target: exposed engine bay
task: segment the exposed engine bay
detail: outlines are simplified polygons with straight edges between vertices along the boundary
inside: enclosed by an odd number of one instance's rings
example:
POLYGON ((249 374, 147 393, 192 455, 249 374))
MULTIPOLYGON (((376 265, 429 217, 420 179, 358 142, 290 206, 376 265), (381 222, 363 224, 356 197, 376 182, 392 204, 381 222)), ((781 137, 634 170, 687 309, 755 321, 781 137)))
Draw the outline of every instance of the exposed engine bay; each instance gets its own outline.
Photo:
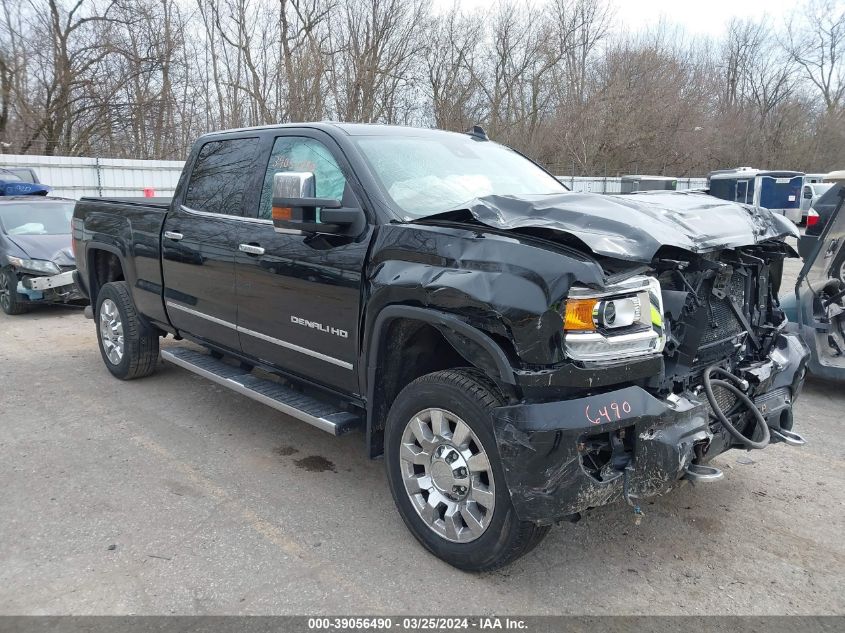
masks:
POLYGON ((706 397, 712 410, 711 430, 715 433, 729 433, 723 440, 749 448, 764 448, 770 441, 769 427, 774 427, 778 440, 803 443, 799 436, 791 432, 792 422, 790 404, 799 390, 804 371, 800 371, 793 384, 780 386, 772 391, 771 375, 779 368, 777 345, 787 320, 777 298, 785 258, 791 255, 790 246, 778 241, 711 253, 685 259, 660 258, 656 260, 656 274, 661 284, 664 312, 666 316, 665 373, 657 389, 662 393, 679 394, 689 392, 706 397))
POLYGON ((688 260, 661 258, 656 261, 656 274, 661 286, 664 311, 668 318, 666 325, 666 343, 664 349, 666 372, 660 391, 680 393, 700 383, 704 369, 714 363, 723 363, 731 369, 768 358, 777 335, 785 324, 785 317, 776 299, 784 257, 789 255, 783 242, 705 254, 688 260))

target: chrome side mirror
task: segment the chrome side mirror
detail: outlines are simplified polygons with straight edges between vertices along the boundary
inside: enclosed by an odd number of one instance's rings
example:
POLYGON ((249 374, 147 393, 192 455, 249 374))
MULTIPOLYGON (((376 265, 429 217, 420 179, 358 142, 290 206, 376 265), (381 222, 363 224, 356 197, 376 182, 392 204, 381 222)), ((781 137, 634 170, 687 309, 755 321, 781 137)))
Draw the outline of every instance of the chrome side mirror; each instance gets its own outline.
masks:
POLYGON ((341 201, 333 199, 324 199, 315 197, 316 188, 315 175, 311 172, 279 172, 273 175, 272 219, 276 231, 280 233, 301 233, 350 234, 356 231, 360 233, 367 221, 361 208, 344 208, 341 201), (320 208, 320 217, 318 222, 317 212, 320 208))
POLYGON ((315 175, 311 172, 279 172, 274 174, 273 187, 273 199, 282 198, 295 199, 314 198, 316 189, 315 175))

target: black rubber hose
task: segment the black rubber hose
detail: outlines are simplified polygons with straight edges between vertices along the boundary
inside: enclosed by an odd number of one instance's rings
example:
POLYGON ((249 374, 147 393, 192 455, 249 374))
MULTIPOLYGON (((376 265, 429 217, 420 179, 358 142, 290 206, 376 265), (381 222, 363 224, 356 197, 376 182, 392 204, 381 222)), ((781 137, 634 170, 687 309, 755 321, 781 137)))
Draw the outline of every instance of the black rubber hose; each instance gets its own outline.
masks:
POLYGON ((770 443, 770 434, 768 425, 762 414, 754 403, 735 383, 740 384, 742 380, 719 367, 710 367, 704 373, 703 379, 705 392, 712 409, 717 418, 729 433, 733 437, 748 447, 754 449, 763 449, 770 443), (745 436, 735 428, 721 410, 713 392, 713 386, 718 386, 731 392, 751 411, 755 418, 757 425, 761 428, 763 436, 760 441, 755 441, 745 436), (717 379, 711 379, 711 373, 718 373, 729 378, 733 382, 717 379))

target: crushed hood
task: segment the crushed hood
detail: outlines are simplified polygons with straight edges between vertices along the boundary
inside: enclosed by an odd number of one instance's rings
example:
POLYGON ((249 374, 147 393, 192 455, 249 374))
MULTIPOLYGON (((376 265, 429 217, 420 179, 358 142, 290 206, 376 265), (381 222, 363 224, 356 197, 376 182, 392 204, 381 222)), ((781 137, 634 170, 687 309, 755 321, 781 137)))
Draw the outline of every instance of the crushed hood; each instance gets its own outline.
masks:
POLYGON ((58 235, 10 235, 5 236, 20 248, 28 258, 52 261, 58 265, 71 265, 75 262, 72 250, 70 234, 58 235))
POLYGON ((797 228, 787 219, 762 209, 725 201, 703 193, 681 192, 652 192, 621 196, 569 192, 561 194, 537 196, 491 196, 475 199, 464 207, 478 222, 497 229, 508 230, 532 228, 548 229, 568 234, 580 240, 596 255, 649 263, 662 246, 673 246, 696 253, 749 245, 774 238, 799 235, 797 228))

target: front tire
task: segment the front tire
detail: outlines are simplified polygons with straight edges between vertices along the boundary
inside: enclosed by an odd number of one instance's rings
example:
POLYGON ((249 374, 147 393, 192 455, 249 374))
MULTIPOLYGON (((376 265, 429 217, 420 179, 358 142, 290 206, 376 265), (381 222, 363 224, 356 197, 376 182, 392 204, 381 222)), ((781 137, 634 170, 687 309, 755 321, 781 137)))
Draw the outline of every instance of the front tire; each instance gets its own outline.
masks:
POLYGON ((488 571, 504 566, 530 551, 548 532, 549 527, 519 520, 511 502, 492 429, 490 410, 505 403, 494 384, 477 370, 445 370, 422 376, 404 388, 391 407, 385 428, 385 462, 392 495, 405 524, 424 547, 449 564, 466 571, 488 571))
POLYGON ((26 313, 29 309, 28 304, 20 300, 20 296, 17 292, 18 278, 12 269, 8 268, 0 270, 0 307, 6 315, 18 315, 26 313))
POLYGON ((104 363, 111 373, 119 379, 126 380, 147 376, 155 371, 159 353, 159 333, 141 319, 134 305, 127 282, 109 282, 103 286, 99 292, 95 317, 99 346, 104 363))

